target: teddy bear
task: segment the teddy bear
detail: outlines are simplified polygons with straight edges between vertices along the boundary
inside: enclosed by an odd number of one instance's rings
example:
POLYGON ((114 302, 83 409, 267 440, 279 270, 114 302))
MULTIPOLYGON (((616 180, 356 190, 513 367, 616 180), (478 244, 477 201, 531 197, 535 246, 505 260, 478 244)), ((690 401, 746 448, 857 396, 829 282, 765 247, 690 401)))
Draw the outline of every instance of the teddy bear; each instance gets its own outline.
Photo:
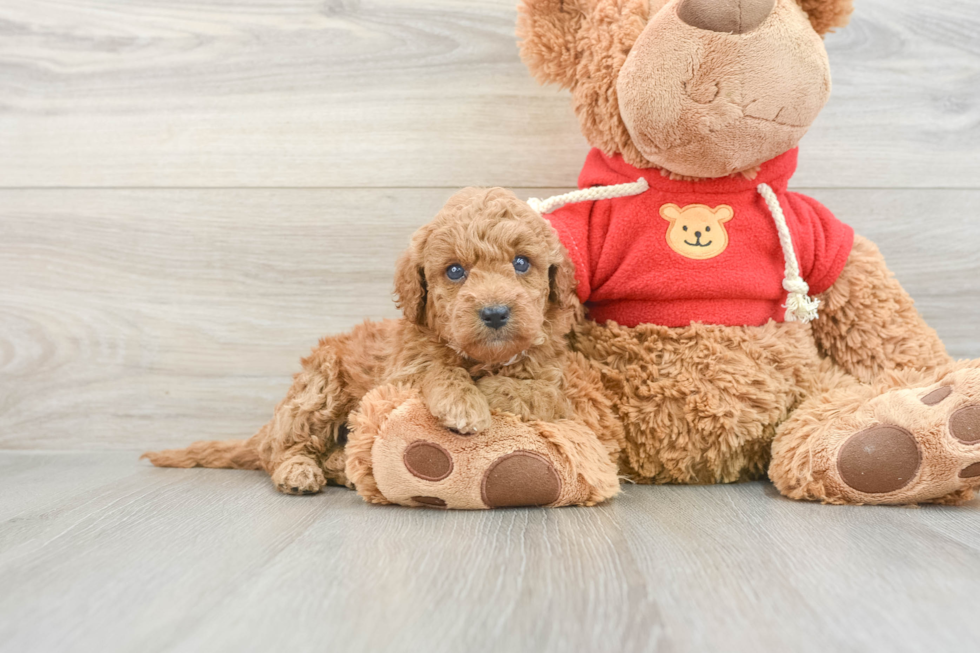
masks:
POLYGON ((839 504, 962 503, 980 486, 980 370, 978 361, 954 362, 893 275, 875 245, 845 225, 815 199, 786 190, 797 164, 797 145, 829 97, 832 82, 822 35, 849 22, 852 0, 524 0, 518 9, 522 59, 539 81, 569 88, 582 131, 592 147, 578 180, 579 191, 532 204, 551 222, 575 262, 578 295, 589 311, 570 336, 573 347, 600 368, 603 386, 626 430, 623 472, 639 483, 720 484, 768 476, 785 497, 839 504))
MULTIPOLYGON (((822 35, 848 22, 851 0, 522 0, 518 25, 522 57, 537 79, 569 89, 582 131, 592 146, 578 180, 579 191, 528 203, 535 218, 548 220, 570 263, 558 265, 561 293, 585 305, 587 316, 567 297, 559 314, 574 320, 544 323, 557 338, 529 359, 516 356, 487 369, 460 350, 453 364, 470 371, 456 379, 469 388, 466 402, 448 401, 394 383, 362 388, 347 401, 324 401, 338 379, 363 377, 371 366, 344 366, 324 343, 308 360, 283 405, 284 453, 314 441, 304 460, 262 461, 263 451, 227 465, 262 466, 296 493, 316 492, 328 481, 351 485, 369 502, 440 508, 591 505, 614 496, 617 474, 639 484, 710 484, 765 478, 788 498, 838 504, 963 503, 980 487, 980 361, 953 361, 892 274, 878 249, 813 199, 787 189, 797 165, 797 145, 830 96, 831 80, 822 35), (523 414, 550 356, 563 358, 573 371, 561 387, 573 401, 578 424, 523 414)), ((466 289, 459 260, 422 264, 415 239, 396 278, 400 306, 420 338, 437 338, 447 327, 439 303, 466 289)), ((478 250, 479 230, 450 229, 457 248, 478 250)), ((376 342, 369 324, 355 341, 376 342)))
MULTIPOLYGON (((568 336, 572 348, 599 371, 602 386, 624 429, 626 445, 619 462, 622 474, 637 483, 708 484, 766 478, 786 497, 838 504, 960 503, 971 499, 980 483, 980 361, 953 362, 935 331, 924 321, 872 242, 858 235, 816 200, 787 190, 797 164, 797 145, 830 96, 831 78, 822 35, 849 22, 850 0, 524 0, 519 7, 518 33, 523 61, 539 80, 569 89, 582 132, 592 146, 579 177, 577 191, 531 204, 550 221, 575 264, 578 297, 589 311, 568 336)), ((396 414, 387 428, 400 429, 396 414)))

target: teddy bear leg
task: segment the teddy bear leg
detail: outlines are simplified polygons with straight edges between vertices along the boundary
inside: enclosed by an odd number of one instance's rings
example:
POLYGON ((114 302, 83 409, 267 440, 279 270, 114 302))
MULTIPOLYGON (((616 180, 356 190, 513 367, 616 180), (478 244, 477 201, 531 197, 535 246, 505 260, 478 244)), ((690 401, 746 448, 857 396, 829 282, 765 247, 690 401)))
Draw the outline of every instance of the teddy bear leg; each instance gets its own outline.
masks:
POLYGON ((366 501, 410 506, 461 509, 481 509, 518 506, 539 506, 594 505, 619 492, 617 469, 606 448, 590 430, 576 421, 524 422, 509 414, 494 414, 490 428, 475 435, 461 435, 445 428, 430 414, 416 391, 387 385, 369 392, 351 418, 351 430, 347 451, 347 475, 366 501))
POLYGON ((814 395, 802 404, 777 431, 769 476, 784 496, 840 504, 878 504, 959 503, 970 500, 980 485, 980 361, 963 361, 929 372, 911 371, 885 375, 873 384, 863 384, 848 378, 837 388, 814 395))

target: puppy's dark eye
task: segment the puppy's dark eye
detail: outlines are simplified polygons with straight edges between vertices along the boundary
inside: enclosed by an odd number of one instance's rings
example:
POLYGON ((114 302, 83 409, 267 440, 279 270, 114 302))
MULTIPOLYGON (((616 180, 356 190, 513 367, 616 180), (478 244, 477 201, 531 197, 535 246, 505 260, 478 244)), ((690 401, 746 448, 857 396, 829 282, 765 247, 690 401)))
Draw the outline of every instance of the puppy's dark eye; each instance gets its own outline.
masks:
POLYGON ((516 256, 513 261, 513 266, 516 272, 520 274, 526 273, 530 268, 530 262, 526 257, 522 256, 516 256))
POLYGON ((688 231, 688 226, 684 225, 683 227, 683 231, 688 231))
POLYGON ((466 273, 464 268, 458 264, 453 264, 448 267, 446 271, 446 275, 450 280, 454 281, 458 281, 464 278, 466 273))
POLYGON ((706 232, 710 232, 710 226, 707 226, 705 229, 706 232))

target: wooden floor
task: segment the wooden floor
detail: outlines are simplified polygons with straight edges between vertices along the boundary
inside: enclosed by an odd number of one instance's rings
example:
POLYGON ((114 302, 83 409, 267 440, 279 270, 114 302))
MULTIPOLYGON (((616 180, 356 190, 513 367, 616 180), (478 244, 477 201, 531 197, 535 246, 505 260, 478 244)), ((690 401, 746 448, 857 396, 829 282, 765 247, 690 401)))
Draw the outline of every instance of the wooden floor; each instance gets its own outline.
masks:
MULTIPOLYGON (((508 185, 524 197, 549 195, 573 187, 586 150, 566 93, 536 85, 516 56, 513 0, 0 0, 0 651, 591 651, 969 651, 980 641, 975 599, 980 589, 980 503, 954 509, 835 508, 782 501, 767 484, 720 487, 628 487, 623 497, 601 508, 463 514, 369 507, 343 489, 304 499, 279 496, 259 473, 154 469, 136 460, 138 452, 201 439, 248 436, 268 418, 299 362, 319 336, 347 329, 362 319, 396 315, 390 296, 394 259, 409 237, 461 185, 508 185)), ((812 195, 880 246, 897 276, 956 357, 980 357, 980 6, 975 0, 859 0, 852 26, 826 38, 834 74, 833 98, 803 143, 795 188, 812 195)))
POLYGON ((65 651, 401 651, 412 652, 723 651, 735 653, 762 651, 970 651, 980 639, 975 599, 980 583, 980 501, 966 507, 884 508, 829 507, 783 500, 767 484, 697 487, 628 487, 622 497, 599 508, 462 512, 366 506, 347 489, 334 488, 316 497, 278 495, 261 473, 224 470, 162 470, 139 464, 127 453, 6 453, 0 455, 0 651, 14 653, 65 651))

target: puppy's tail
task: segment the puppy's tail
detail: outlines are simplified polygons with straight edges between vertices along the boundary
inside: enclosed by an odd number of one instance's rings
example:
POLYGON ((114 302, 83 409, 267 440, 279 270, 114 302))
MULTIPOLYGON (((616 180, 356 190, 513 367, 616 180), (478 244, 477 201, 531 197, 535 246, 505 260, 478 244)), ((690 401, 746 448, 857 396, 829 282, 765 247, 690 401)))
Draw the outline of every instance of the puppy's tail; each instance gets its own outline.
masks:
POLYGON ((188 468, 197 467, 259 470, 263 469, 259 459, 258 453, 251 440, 227 440, 225 441, 198 441, 183 449, 175 449, 144 453, 140 458, 146 458, 154 465, 160 467, 169 467, 188 468))

